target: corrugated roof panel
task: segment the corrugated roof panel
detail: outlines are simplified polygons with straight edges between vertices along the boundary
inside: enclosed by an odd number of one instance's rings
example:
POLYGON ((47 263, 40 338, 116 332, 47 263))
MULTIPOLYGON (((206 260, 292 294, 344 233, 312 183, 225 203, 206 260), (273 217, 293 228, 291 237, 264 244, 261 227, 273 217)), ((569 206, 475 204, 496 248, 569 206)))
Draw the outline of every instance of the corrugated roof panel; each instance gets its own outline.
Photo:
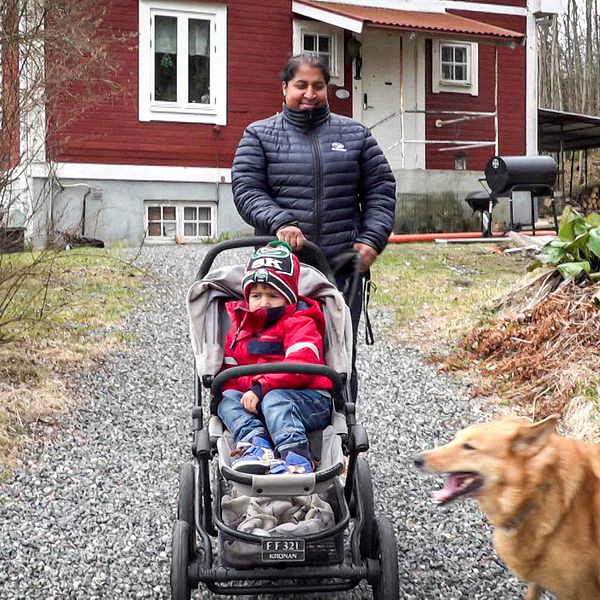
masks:
POLYGON ((351 18, 361 20, 367 25, 396 28, 414 31, 426 31, 457 34, 463 34, 472 36, 493 37, 517 42, 524 38, 523 34, 471 19, 448 13, 431 13, 370 7, 324 2, 313 0, 296 0, 302 4, 351 18))

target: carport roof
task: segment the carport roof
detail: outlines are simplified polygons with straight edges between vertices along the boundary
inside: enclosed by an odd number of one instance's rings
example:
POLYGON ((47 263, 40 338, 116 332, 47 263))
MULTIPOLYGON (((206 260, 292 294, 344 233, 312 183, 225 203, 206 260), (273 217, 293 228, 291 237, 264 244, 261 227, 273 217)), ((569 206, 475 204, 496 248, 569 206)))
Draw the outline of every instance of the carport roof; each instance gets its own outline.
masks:
POLYGON ((525 36, 520 33, 443 11, 435 12, 422 12, 370 7, 310 0, 294 0, 293 11, 298 14, 345 28, 358 33, 362 32, 364 26, 387 28, 409 31, 419 31, 448 36, 499 42, 512 45, 523 42, 525 36))
POLYGON ((538 109, 538 152, 559 152, 563 150, 581 150, 593 148, 600 148, 600 116, 583 115, 579 114, 547 109, 538 109))

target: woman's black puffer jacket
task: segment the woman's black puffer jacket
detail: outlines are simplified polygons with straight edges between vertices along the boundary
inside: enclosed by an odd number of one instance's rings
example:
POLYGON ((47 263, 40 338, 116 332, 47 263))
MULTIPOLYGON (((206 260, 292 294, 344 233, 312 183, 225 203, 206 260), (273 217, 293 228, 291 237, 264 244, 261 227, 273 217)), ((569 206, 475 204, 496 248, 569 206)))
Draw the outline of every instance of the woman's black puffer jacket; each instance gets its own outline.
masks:
POLYGON ((348 250, 354 242, 363 242, 382 252, 393 227, 395 208, 395 180, 387 161, 367 127, 349 118, 330 113, 328 107, 318 108, 312 111, 290 109, 284 104, 284 112, 252 124, 246 130, 237 149, 232 170, 234 201, 242 218, 254 227, 258 235, 273 235, 283 226, 296 223, 307 238, 321 247, 328 259, 348 250))

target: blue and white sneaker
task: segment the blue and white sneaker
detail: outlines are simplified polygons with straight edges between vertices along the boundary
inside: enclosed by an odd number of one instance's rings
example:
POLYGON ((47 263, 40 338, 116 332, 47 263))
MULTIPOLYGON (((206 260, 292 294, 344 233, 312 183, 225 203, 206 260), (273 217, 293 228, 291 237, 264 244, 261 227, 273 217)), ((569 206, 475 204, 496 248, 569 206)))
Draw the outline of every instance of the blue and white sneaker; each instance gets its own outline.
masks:
POLYGON ((306 474, 313 473, 314 469, 312 463, 305 457, 292 451, 287 453, 285 461, 280 461, 280 463, 273 466, 269 469, 269 474, 306 474))
POLYGON ((273 450, 269 442, 265 439, 257 436, 252 438, 251 442, 239 442, 236 449, 231 455, 236 457, 232 462, 232 469, 241 472, 251 474, 266 474, 272 466, 282 461, 275 458, 273 450))

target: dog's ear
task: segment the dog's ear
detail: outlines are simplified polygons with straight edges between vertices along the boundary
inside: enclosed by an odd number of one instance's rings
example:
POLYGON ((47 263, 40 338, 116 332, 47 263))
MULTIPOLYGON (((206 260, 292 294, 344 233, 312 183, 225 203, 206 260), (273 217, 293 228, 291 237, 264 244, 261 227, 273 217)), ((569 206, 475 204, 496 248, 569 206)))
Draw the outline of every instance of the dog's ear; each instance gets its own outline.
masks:
POLYGON ((528 456, 532 456, 541 450, 547 441, 549 437, 555 430, 557 421, 561 416, 557 414, 553 414, 536 423, 529 424, 525 424, 519 427, 512 439, 510 445, 512 452, 528 456))

